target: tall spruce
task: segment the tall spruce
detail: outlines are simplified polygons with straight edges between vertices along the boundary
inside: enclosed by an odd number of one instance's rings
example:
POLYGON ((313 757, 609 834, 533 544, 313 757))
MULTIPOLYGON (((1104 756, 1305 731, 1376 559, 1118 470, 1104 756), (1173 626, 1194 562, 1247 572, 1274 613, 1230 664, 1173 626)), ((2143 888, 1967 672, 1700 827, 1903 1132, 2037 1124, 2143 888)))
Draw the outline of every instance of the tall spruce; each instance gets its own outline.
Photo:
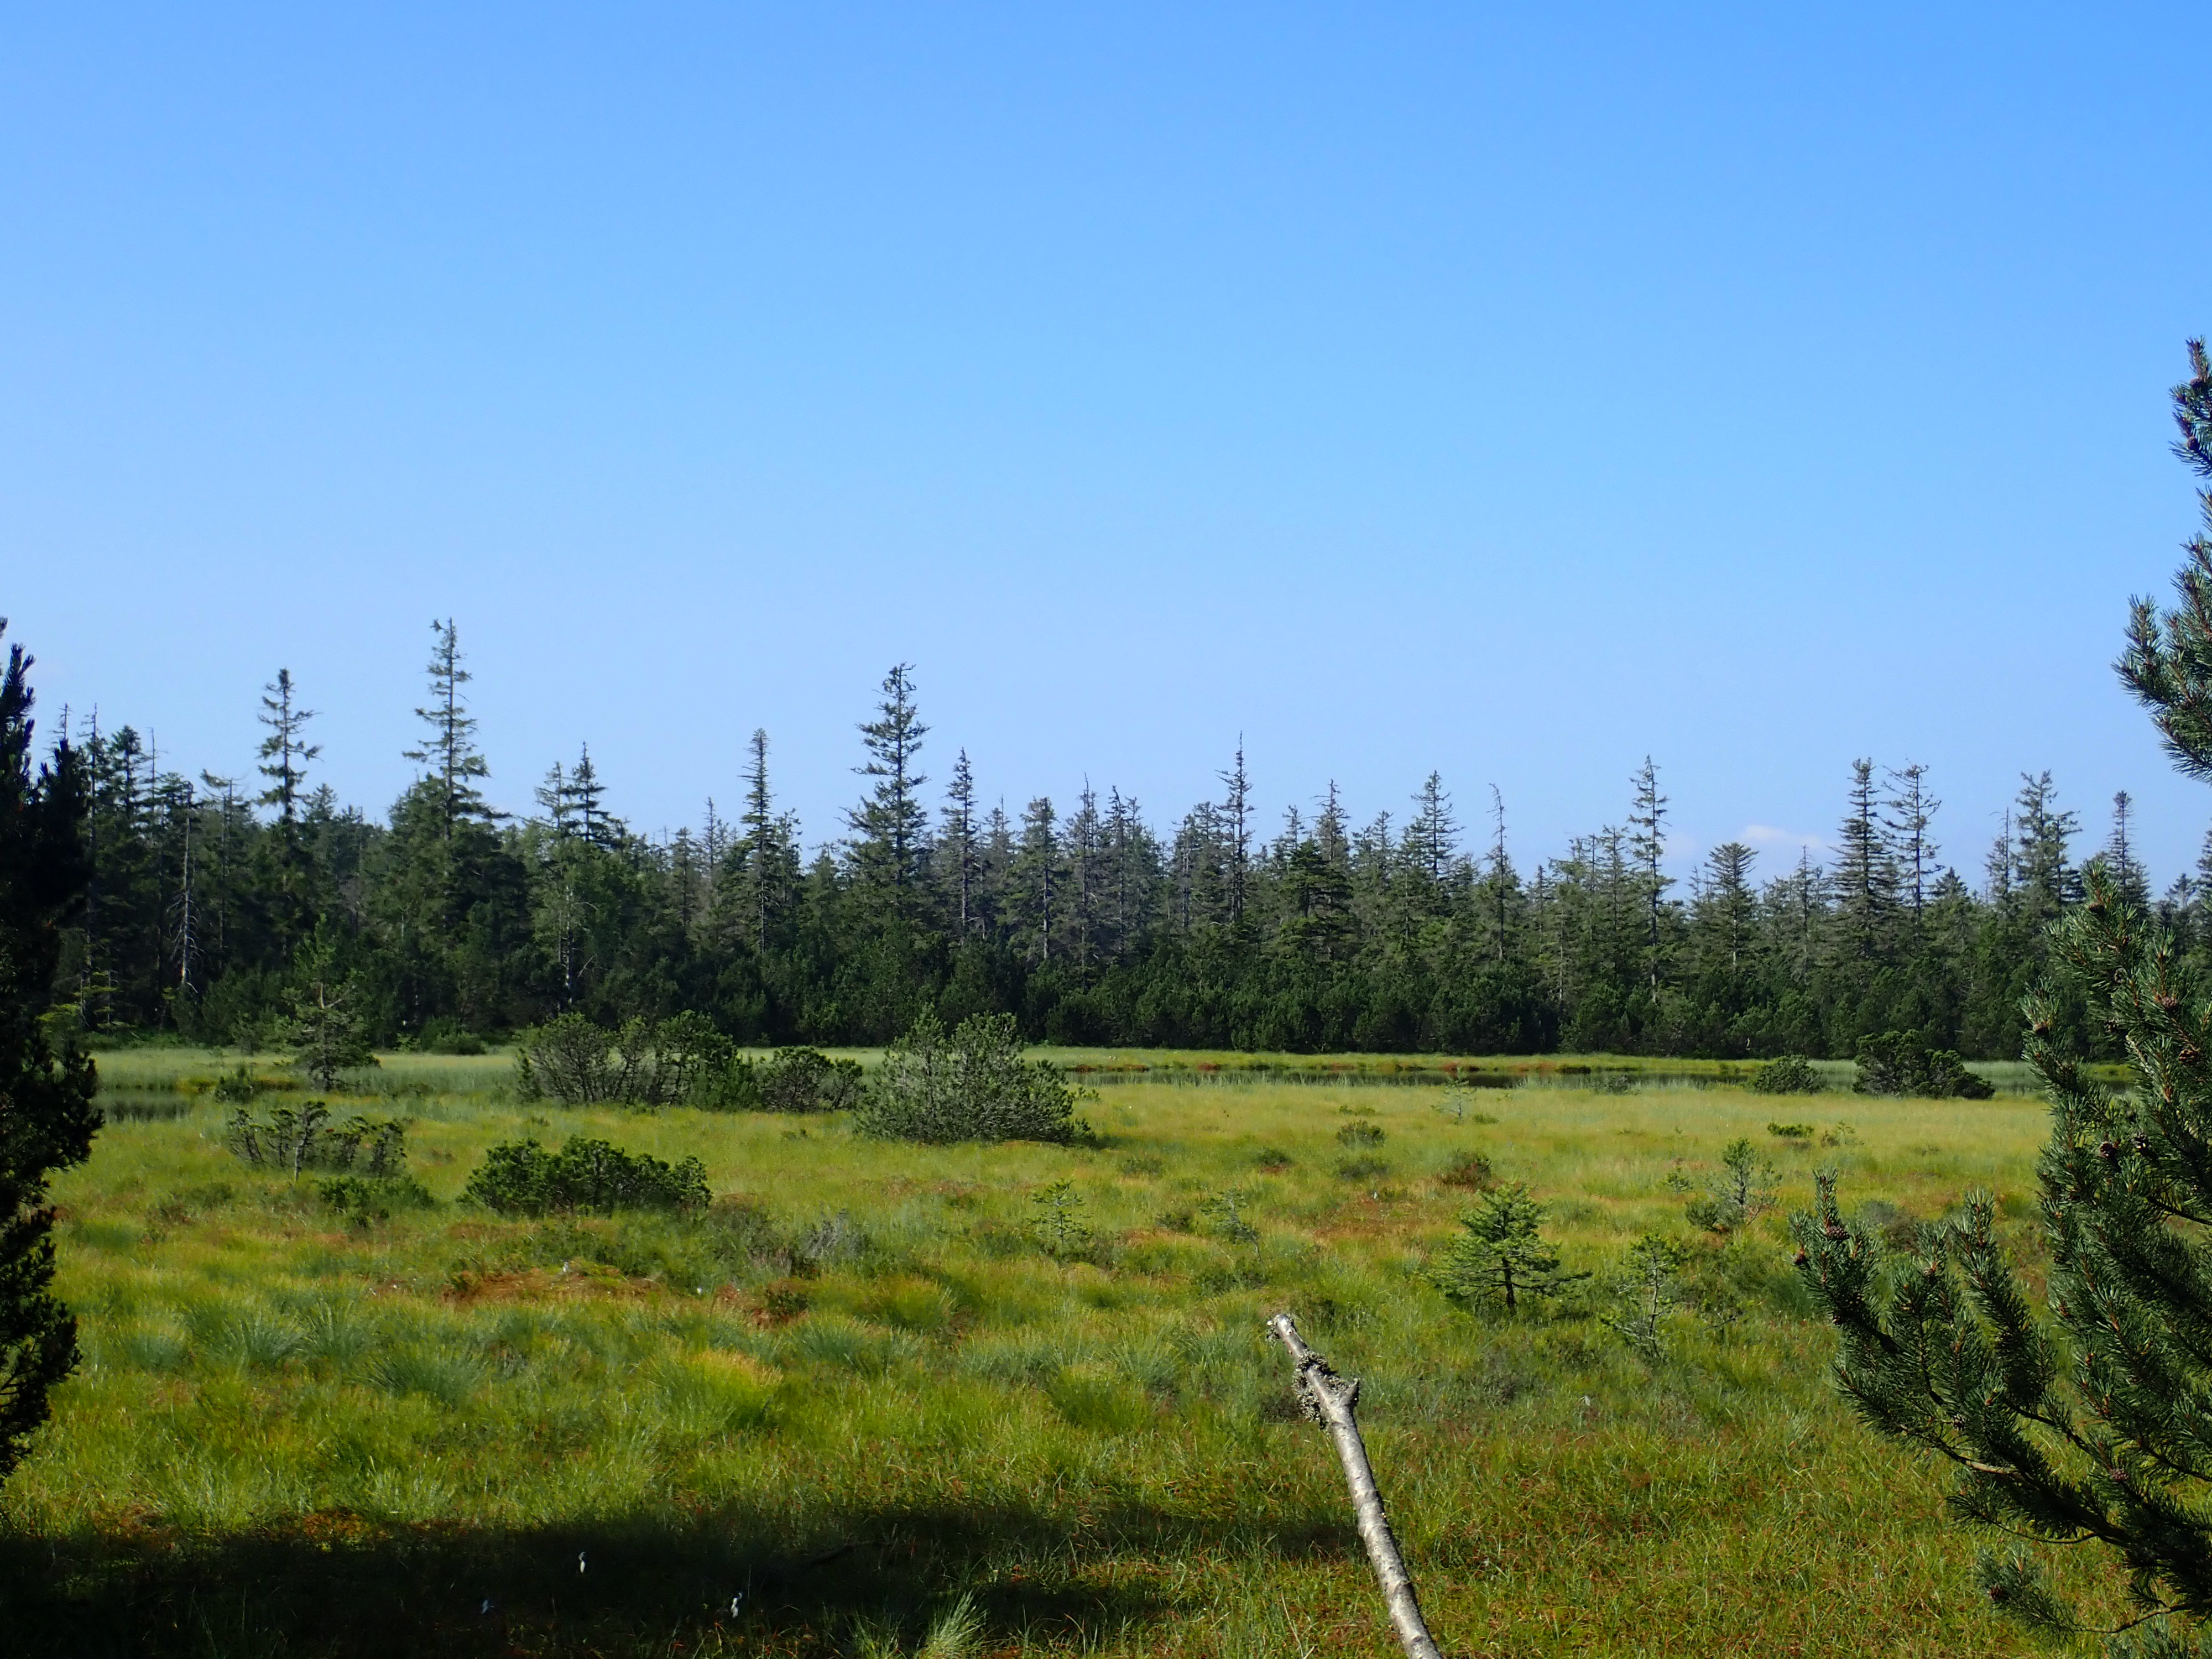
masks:
POLYGON ((1870 963, 1887 957, 1898 908, 1898 872, 1886 832, 1873 761, 1863 758, 1853 761, 1846 815, 1841 823, 1833 883, 1839 902, 1838 934, 1847 957, 1857 963, 1870 963))
POLYGON ((458 827, 466 821, 494 817, 476 782, 489 776, 489 764, 474 745, 477 721, 468 713, 465 689, 473 678, 465 668, 453 620, 432 621, 433 652, 426 670, 430 684, 430 702, 414 711, 429 731, 421 746, 403 751, 404 757, 428 769, 438 823, 444 840, 451 843, 458 827))
POLYGON ((295 823, 308 763, 320 757, 321 746, 306 742, 303 730, 315 712, 298 706, 295 688, 288 667, 280 669, 275 680, 264 688, 258 721, 270 731, 258 747, 259 771, 270 785, 258 798, 259 805, 276 806, 279 822, 289 830, 295 823))
POLYGON ((919 792, 927 780, 915 765, 928 726, 921 721, 914 695, 911 664, 894 664, 882 683, 876 718, 860 726, 868 759, 855 771, 875 781, 866 798, 847 814, 848 826, 854 834, 853 854, 858 880, 902 915, 911 914, 920 887, 927 842, 927 816, 919 792))
MULTIPOLYGON (((2095 1632, 2099 1622, 2047 1572, 2047 1546, 2087 1546, 2108 1565, 2132 1613, 2105 1633, 2112 1656, 2201 1656, 2212 1635, 2212 1011, 2197 973, 2100 860, 2085 875, 2086 897, 2053 930, 2053 974, 2028 1003, 2027 1054, 2046 1084, 2052 1133, 2039 1162, 2039 1227, 2048 1250, 2047 1313, 2040 1312, 1997 1237, 1998 1204, 1987 1192, 1970 1193, 1954 1218, 1923 1226, 1901 1252, 1870 1224, 1845 1217, 1834 1174, 1820 1176, 1815 1211, 1793 1218, 1800 1272, 1841 1334, 1836 1379, 1861 1414, 1877 1429, 1950 1462, 1954 1510, 1969 1522, 2019 1541, 1983 1555, 1978 1578, 1995 1605, 2031 1627, 2064 1637, 2095 1632), (2092 1077, 2060 1018, 2069 996, 2090 1004, 2091 1023, 2124 1039, 2132 1086, 2119 1091, 2092 1077)), ((2170 611, 2137 600, 2118 672, 2149 711, 2185 773, 2212 779, 2212 538, 2200 531, 2178 580, 2183 604, 2170 611)), ((2012 864, 2031 909, 2063 902, 2065 829, 2045 776, 2028 778, 2012 864)), ((2212 368, 2192 341, 2192 380, 2174 392, 2185 459, 2212 479, 2212 368)), ((2200 499, 2205 532, 2212 530, 2212 490, 2200 499)))
POLYGON ((1244 919, 1252 837, 1250 791, 1243 738, 1240 733, 1231 769, 1216 775, 1228 790, 1221 806, 1221 826, 1224 836, 1226 918, 1232 928, 1241 927, 1244 919))
POLYGON ((2125 789, 2115 793, 2112 804, 2112 827, 2104 854, 2112 878, 2124 900, 2141 909, 2149 904, 2148 878, 2136 856, 2131 833, 2132 799, 2125 789))
POLYGON ((87 1158, 100 1118, 92 1104, 97 1083, 93 1061, 75 1048, 68 1019, 53 1007, 64 928, 78 920, 89 884, 87 779, 78 754, 64 740, 33 774, 31 659, 18 646, 9 646, 0 675, 0 1480, 15 1468, 49 1411, 49 1393, 76 1364, 76 1321, 52 1291, 56 1264, 48 1186, 52 1175, 87 1158))
POLYGON ((1883 821, 1895 864, 1900 895, 1916 931, 1923 921, 1930 891, 1940 872, 1936 860, 1941 849, 1929 833, 1941 802, 1927 787, 1928 767, 1915 762, 1887 772, 1888 793, 1883 821))
POLYGON ((955 922, 957 937, 964 941, 975 929, 976 918, 976 880, 980 867, 975 784, 969 760, 963 747, 957 753, 941 816, 940 844, 943 850, 944 878, 949 888, 947 909, 955 922))
POLYGON ((1629 852, 1636 867, 1644 935, 1645 967, 1650 988, 1655 994, 1661 987, 1664 962, 1662 911, 1667 890, 1674 882, 1662 873, 1661 863, 1665 846, 1664 823, 1668 798, 1660 791, 1656 767, 1649 754, 1632 779, 1634 795, 1630 819, 1629 852))

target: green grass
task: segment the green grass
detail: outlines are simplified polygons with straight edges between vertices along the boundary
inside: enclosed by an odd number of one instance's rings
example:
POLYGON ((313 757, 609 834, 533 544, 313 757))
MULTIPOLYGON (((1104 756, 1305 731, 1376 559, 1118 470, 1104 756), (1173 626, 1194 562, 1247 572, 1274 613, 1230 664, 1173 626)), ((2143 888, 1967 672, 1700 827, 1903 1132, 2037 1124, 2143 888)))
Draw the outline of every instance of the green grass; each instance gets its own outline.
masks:
POLYGON ((1656 1371, 1574 1311, 1504 1324, 1457 1313, 1417 1276, 1469 1196, 1435 1177, 1467 1151, 1547 1198, 1570 1264, 1603 1269, 1642 1231, 1689 1235, 1668 1174, 1711 1167, 1729 1138, 1750 1133, 1784 1170, 1784 1209, 1804 1205, 1815 1164, 1838 1164, 1848 1196, 1932 1217, 1977 1183, 1998 1189, 2018 1232, 2045 1116, 2034 1102, 1916 1103, 1656 1086, 1616 1097, 1553 1085, 1485 1092, 1480 1122, 1440 1117, 1434 1092, 1255 1079, 1232 1091, 1133 1080, 1085 1105, 1102 1146, 917 1148, 859 1141, 839 1120, 550 1109, 507 1098, 508 1060, 392 1056, 362 1108, 415 1115, 410 1162, 440 1206, 349 1231, 301 1187, 245 1168, 222 1150, 223 1107, 200 1091, 238 1061, 187 1050, 126 1050, 100 1059, 115 1098, 181 1100, 180 1112, 111 1123, 89 1164, 60 1182, 62 1290, 81 1315, 86 1363, 55 1398, 56 1421, 0 1498, 0 1620, 28 1652, 227 1655, 858 1653, 946 1651, 1249 1656, 1393 1651, 1326 1439, 1291 1417, 1286 1364, 1260 1328, 1285 1307, 1334 1364, 1365 1379, 1360 1406, 1384 1494, 1447 1652, 1996 1654, 2025 1650, 1977 1604, 1970 1541, 1942 1520, 1937 1478, 1861 1430, 1823 1380, 1829 1343, 1789 1273, 1778 1214, 1764 1218, 1725 1263, 1752 1312, 1722 1339, 1686 1329, 1656 1371), (485 1147, 528 1133, 552 1144, 574 1132, 670 1159, 700 1156, 724 1200, 708 1216, 503 1221, 453 1202, 485 1147), (1049 1255, 1036 1239, 1036 1192, 1070 1181, 1092 1243, 1049 1255), (1382 1129, 1379 1170, 1347 1180, 1337 1132, 1355 1117, 1382 1129), (1840 1146, 1767 1137, 1774 1118, 1852 1128, 1840 1146), (1256 1238, 1232 1237, 1218 1200, 1231 1190, 1256 1238))

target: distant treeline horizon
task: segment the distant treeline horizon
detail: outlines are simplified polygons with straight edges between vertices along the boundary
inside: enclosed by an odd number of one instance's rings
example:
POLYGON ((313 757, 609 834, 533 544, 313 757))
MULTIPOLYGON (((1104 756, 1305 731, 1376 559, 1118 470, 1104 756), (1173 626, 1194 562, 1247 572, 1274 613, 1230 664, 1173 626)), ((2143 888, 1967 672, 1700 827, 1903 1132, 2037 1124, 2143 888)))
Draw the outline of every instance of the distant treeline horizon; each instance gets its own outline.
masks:
MULTIPOLYGON (((313 718, 288 670, 266 687, 253 776, 163 772, 132 726, 76 734, 88 779, 94 890, 56 990, 89 1029, 244 1044, 276 1031, 307 982, 337 984, 380 1046, 495 1037, 570 1012, 608 1024, 697 1011, 742 1042, 880 1043, 921 1013, 1011 1012, 1030 1039, 1127 1046, 1527 1054, 1564 1049, 1721 1058, 1850 1057, 1861 1040, 1895 1031, 1979 1059, 2018 1055, 2021 998, 2043 971, 2045 925, 2080 893, 2079 817, 2061 808, 2050 774, 2027 775, 1974 884, 1942 859, 1929 769, 1851 763, 1832 851, 1768 875, 1741 842, 1714 847, 1686 881, 1664 867, 1668 801, 1650 760, 1629 781, 1624 817, 1525 867, 1514 860, 1495 789, 1474 836, 1434 771, 1405 814, 1350 823, 1334 788, 1269 829, 1257 823, 1242 749, 1219 775, 1221 792, 1160 830, 1119 789, 985 808, 964 750, 955 750, 933 794, 921 760, 927 736, 909 666, 891 668, 860 735, 864 793, 811 858, 773 789, 767 733, 753 733, 740 812, 653 840, 612 814, 589 750, 546 775, 526 817, 489 804, 457 629, 435 623, 416 780, 380 822, 313 782, 313 718)), ((2128 895, 2204 953, 2212 853, 2154 899, 2132 848, 2124 793, 2099 852, 2128 895)))

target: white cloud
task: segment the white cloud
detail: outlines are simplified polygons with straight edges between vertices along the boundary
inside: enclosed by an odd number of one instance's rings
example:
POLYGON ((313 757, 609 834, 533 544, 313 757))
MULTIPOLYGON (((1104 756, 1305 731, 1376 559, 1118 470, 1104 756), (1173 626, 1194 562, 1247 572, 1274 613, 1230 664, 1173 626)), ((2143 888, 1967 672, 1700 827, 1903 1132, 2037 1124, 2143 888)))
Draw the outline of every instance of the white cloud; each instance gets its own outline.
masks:
POLYGON ((1785 847, 1804 849, 1824 856, 1835 851, 1834 844, 1820 836, 1797 832, 1764 824, 1747 824, 1737 838, 1755 848, 1785 847))

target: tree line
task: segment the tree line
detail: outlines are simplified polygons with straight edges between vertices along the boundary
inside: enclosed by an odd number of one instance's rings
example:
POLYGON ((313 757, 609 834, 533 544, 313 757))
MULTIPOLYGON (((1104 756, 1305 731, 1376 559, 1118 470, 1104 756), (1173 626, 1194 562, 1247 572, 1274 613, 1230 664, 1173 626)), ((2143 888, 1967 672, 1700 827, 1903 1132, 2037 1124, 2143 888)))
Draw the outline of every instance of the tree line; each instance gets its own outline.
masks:
MULTIPOLYGON (((933 793, 921 764, 927 736, 910 666, 893 666, 860 734, 863 789, 834 841, 811 854, 773 789, 767 733, 752 734, 738 811, 655 840, 617 817, 588 747, 544 775, 526 817, 491 805, 457 628, 434 623, 413 782, 379 822, 314 781, 313 714, 288 670, 265 688, 254 769, 232 775, 167 771, 134 728, 82 725, 91 892, 64 951, 58 991, 94 1030, 249 1044, 275 1030, 307 987, 342 986, 356 1021, 381 1044, 461 1045, 574 1013, 608 1024, 696 1012, 743 1042, 885 1042, 930 1009, 950 1025, 975 1014, 1011 1013, 1028 1038, 1070 1042, 1276 1049, 1527 1053, 1557 1049, 1705 1056, 1844 1055, 1887 1032, 1984 1059, 2020 1053, 2021 1000, 2045 968, 2046 927, 2081 891, 2080 825, 2045 773, 2027 776, 1974 884, 1943 860, 1928 769, 1851 763, 1832 855, 1766 873, 1748 845, 1721 845, 1684 881, 1664 867, 1669 802, 1649 760, 1628 782, 1623 817, 1525 869, 1510 854, 1496 791, 1473 836, 1434 772, 1402 813, 1353 823, 1332 784, 1312 805, 1263 827, 1240 745, 1216 793, 1162 830, 1120 789, 987 805, 964 750, 933 793)), ((2195 875, 2152 901, 2121 794, 2099 860, 2198 952, 2212 944, 2195 875)))

